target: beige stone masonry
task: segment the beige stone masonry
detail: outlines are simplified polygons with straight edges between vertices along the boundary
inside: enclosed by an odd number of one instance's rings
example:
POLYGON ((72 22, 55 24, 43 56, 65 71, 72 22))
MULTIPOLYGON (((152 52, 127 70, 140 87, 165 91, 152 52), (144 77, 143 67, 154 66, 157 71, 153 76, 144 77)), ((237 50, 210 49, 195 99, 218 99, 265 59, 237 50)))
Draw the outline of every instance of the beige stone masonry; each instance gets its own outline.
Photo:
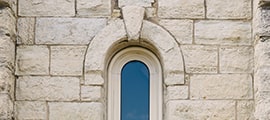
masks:
POLYGON ((165 0, 159 0, 158 3, 159 7, 158 8, 158 16, 162 18, 190 18, 195 19, 199 18, 203 18, 205 17, 205 13, 204 0, 169 0, 171 1, 165 0))
MULTIPOLYGON (((0 67, 6 67, 12 70, 14 70, 15 52, 15 44, 13 40, 9 37, 5 35, 0 35, 0 36, 4 36, 0 38, 0 67)), ((8 32, 7 34, 9 34, 8 32)))
POLYGON ((247 74, 217 74, 213 75, 194 75, 190 76, 190 95, 191 99, 253 99, 253 86, 252 79, 251 75, 247 74))
POLYGON ((11 100, 8 94, 4 94, 0 93, 0 107, 1 105, 0 110, 0 119, 3 120, 7 120, 12 118, 13 114, 13 100, 11 100))
POLYGON ((44 100, 51 101, 70 101, 79 100, 80 96, 79 97, 80 91, 80 79, 75 77, 53 77, 41 76, 33 77, 29 76, 25 76, 23 77, 19 77, 16 82, 16 99, 19 100, 35 100, 46 101, 44 100))
POLYGON ((188 99, 189 95, 189 87, 187 86, 168 86, 167 89, 167 94, 165 98, 168 100, 179 100, 188 99))
POLYGON ((18 11, 20 16, 74 16, 75 14, 75 0, 19 0, 18 3, 18 11))
POLYGON ((49 112, 50 110, 49 116, 49 120, 79 120, 77 119, 84 120, 104 120, 103 116, 105 111, 104 110, 103 106, 104 107, 101 103, 93 102, 87 103, 81 102, 83 103, 69 102, 49 102, 49 112))
MULTIPOLYGON (((13 95, 14 93, 15 78, 13 74, 13 71, 10 70, 6 68, 2 67, 0 67, 0 93, 9 93, 13 95)), ((13 100, 14 98, 14 96, 10 96, 12 97, 13 100)))
POLYGON ((46 46, 19 46, 17 47, 16 64, 16 75, 48 75, 49 73, 49 48, 46 46))
POLYGON ((254 105, 255 107, 254 101, 238 101, 237 104, 237 120, 255 120, 254 115, 254 105))
POLYGON ((83 72, 82 72, 84 56, 86 51, 86 46, 51 46, 51 65, 50 63, 51 73, 53 75, 82 75, 83 72))
POLYGON ((46 102, 34 101, 16 101, 15 105, 16 109, 15 113, 16 117, 17 120, 47 120, 47 110, 48 112, 46 102))
POLYGON ((36 28, 36 43, 39 44, 88 44, 92 39, 106 24, 106 19, 102 18, 39 18, 37 19, 36 28))
POLYGON ((104 93, 103 94, 103 90, 102 87, 98 86, 81 86, 81 100, 84 101, 96 101, 101 100, 102 97, 104 93))
POLYGON ((119 4, 118 2, 120 8, 121 8, 125 6, 130 6, 130 5, 134 6, 147 7, 151 7, 152 5, 153 2, 154 4, 154 0, 118 0, 119 4))
POLYGON ((166 105, 166 120, 180 120, 178 119, 185 120, 208 120, 206 119, 213 120, 235 120, 235 102, 233 101, 226 101, 222 100, 216 101, 201 101, 183 100, 176 100, 172 101, 169 101, 166 105))
POLYGON ((110 17, 111 13, 111 0, 78 0, 76 1, 77 9, 77 14, 78 16, 93 17, 110 17))
POLYGON ((195 34, 195 43, 200 44, 210 44, 229 45, 251 45, 251 24, 250 22, 240 21, 220 20, 201 20, 195 22, 195 34))
POLYGON ((166 85, 174 85, 185 84, 185 81, 184 74, 178 73, 173 73, 174 72, 167 74, 167 75, 164 81, 166 85))
POLYGON ((193 21, 191 20, 170 20, 164 19, 159 21, 159 24, 169 31, 175 38, 179 44, 192 44, 193 38, 192 39, 193 35, 193 21))
POLYGON ((252 11, 251 3, 252 5, 252 0, 215 0, 206 0, 207 12, 207 18, 214 19, 251 19, 252 15, 252 11))
POLYGON ((35 30, 34 32, 35 28, 35 18, 30 17, 28 18, 18 18, 17 27, 18 33, 17 44, 34 44, 34 43, 35 38, 34 40, 35 34, 34 36, 35 30))
POLYGON ((180 47, 182 47, 186 70, 187 73, 217 73, 218 69, 218 48, 215 46, 211 46, 193 45, 184 45, 180 47))
POLYGON ((84 84, 87 85, 103 85, 105 81, 103 77, 102 76, 101 72, 87 72, 89 73, 85 73, 85 77, 84 84))
POLYGON ((254 57, 253 48, 251 47, 245 47, 247 46, 241 47, 237 47, 228 46, 224 47, 220 47, 219 51, 220 61, 220 72, 223 73, 252 73, 253 71, 253 55, 254 57))

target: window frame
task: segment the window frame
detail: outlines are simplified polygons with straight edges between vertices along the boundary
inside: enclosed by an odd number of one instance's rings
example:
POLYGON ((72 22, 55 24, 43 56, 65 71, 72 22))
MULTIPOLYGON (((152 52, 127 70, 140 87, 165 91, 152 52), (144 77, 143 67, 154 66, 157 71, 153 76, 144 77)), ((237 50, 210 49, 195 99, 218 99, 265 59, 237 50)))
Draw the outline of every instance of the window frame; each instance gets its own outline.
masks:
POLYGON ((124 49, 119 52, 114 56, 109 64, 108 71, 107 70, 108 76, 108 120, 120 120, 121 116, 121 83, 121 71, 125 64, 126 64, 131 61, 140 61, 144 63, 148 68, 149 70, 150 86, 149 95, 149 112, 150 110, 149 116, 149 120, 162 120, 163 115, 162 106, 163 101, 162 76, 162 71, 160 62, 156 55, 144 48, 138 47, 131 47, 124 49))

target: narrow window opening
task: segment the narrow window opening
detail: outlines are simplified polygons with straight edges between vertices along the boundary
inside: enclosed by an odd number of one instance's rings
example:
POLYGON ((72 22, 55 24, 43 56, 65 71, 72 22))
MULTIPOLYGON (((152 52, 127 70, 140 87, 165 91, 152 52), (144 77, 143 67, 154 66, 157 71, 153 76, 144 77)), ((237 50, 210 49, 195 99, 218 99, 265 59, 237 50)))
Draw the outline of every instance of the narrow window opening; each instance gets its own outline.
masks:
POLYGON ((132 61, 125 64, 126 65, 122 68, 121 75, 121 120, 149 120, 149 95, 150 97, 149 88, 150 90, 149 72, 148 67, 143 63, 139 61, 132 61))

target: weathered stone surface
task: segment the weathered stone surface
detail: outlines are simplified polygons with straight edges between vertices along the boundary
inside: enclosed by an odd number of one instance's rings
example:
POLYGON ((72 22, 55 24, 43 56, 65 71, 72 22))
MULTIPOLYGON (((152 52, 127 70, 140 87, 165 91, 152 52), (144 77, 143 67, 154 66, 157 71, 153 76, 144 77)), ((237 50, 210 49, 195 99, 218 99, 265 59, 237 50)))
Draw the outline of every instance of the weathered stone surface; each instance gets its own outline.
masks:
POLYGON ((12 70, 14 70, 15 52, 15 44, 11 39, 11 38, 4 36, 0 35, 0 67, 6 67, 12 70))
POLYGON ((74 16, 75 14, 75 0, 19 0, 18 5, 18 14, 21 16, 74 16))
POLYGON ((252 0, 237 0, 233 1, 229 0, 208 0, 206 1, 207 9, 207 18, 220 19, 251 19, 252 14, 252 10, 251 3, 252 5, 252 0))
POLYGON ((85 82, 83 82, 87 85, 103 85, 104 84, 104 80, 101 74, 102 73, 98 73, 92 72, 94 73, 86 73, 85 76, 85 82))
POLYGON ((238 101, 237 104, 237 120, 255 120, 253 113, 254 113, 254 101, 238 101))
POLYGON ((111 14, 111 0, 77 0, 77 15, 80 16, 99 17, 109 17, 111 14))
POLYGON ((51 74, 56 75, 82 75, 83 65, 84 56, 86 51, 87 46, 51 46, 51 74))
POLYGON ((270 36, 270 25, 269 20, 270 22, 270 9, 268 8, 264 9, 260 9, 259 12, 260 17, 258 22, 257 20, 259 26, 258 27, 258 34, 261 36, 270 36))
POLYGON ((254 56, 253 52, 253 48, 251 47, 221 47, 219 51, 220 61, 219 60, 220 66, 220 72, 223 73, 252 73, 253 71, 253 64, 254 66, 253 60, 253 56, 254 56))
POLYGON ((11 95, 12 98, 14 94, 14 92, 15 78, 13 74, 13 71, 10 71, 10 70, 6 68, 0 67, 0 93, 7 93, 11 95))
POLYGON ((18 34, 17 44, 34 44, 34 34, 35 30, 34 32, 35 28, 35 18, 20 18, 22 17, 18 18, 17 26, 18 34))
POLYGON ((218 74, 216 75, 194 75, 190 77, 190 95, 191 99, 252 99, 253 97, 252 77, 248 74, 218 74))
POLYGON ((167 29, 176 39, 179 44, 191 44, 193 39, 193 21, 191 20, 162 20, 158 23, 162 26, 166 28, 164 29, 167 29))
POLYGON ((12 37, 10 38, 14 37, 14 36, 16 32, 15 28, 16 24, 16 18, 15 18, 11 9, 7 7, 0 9, 0 23, 3 23, 1 24, 0 25, 0 33, 1 37, 3 34, 3 38, 5 36, 9 38, 12 37))
POLYGON ((145 7, 151 7, 152 5, 153 2, 154 4, 154 0, 118 0, 119 7, 122 8, 122 7, 131 5, 145 7))
POLYGON ((184 74, 174 73, 168 73, 165 79, 165 84, 168 85, 169 85, 184 84, 185 82, 184 78, 184 74))
POLYGON ((9 96, 8 94, 0 94, 0 107, 1 105, 0 110, 0 119, 3 120, 10 120, 12 119, 13 111, 13 105, 12 101, 9 96))
POLYGON ((189 73, 217 73, 218 57, 218 51, 217 47, 213 46, 192 45, 183 45, 182 48, 183 53, 185 62, 186 72, 189 73))
POLYGON ((259 120, 266 120, 270 119, 270 96, 269 98, 270 94, 270 91, 261 91, 256 93, 255 103, 256 107, 255 110, 255 114, 256 120, 258 119, 259 120))
POLYGON ((47 107, 46 102, 34 101, 16 101, 15 105, 16 109, 15 107, 15 113, 16 119, 21 120, 47 120, 47 107))
POLYGON ((19 75, 48 75, 49 73, 49 48, 46 46, 19 46, 17 47, 16 64, 16 74, 19 75))
POLYGON ((204 18, 205 16, 204 0, 169 0, 171 1, 165 0, 159 0, 158 3, 159 7, 158 9, 158 13, 159 17, 164 18, 204 18))
POLYGON ((127 7, 123 7, 122 10, 125 26, 127 33, 129 41, 130 40, 138 40, 140 35, 140 31, 141 29, 144 16, 145 9, 141 7, 135 6, 125 6, 127 7))
POLYGON ((206 21, 199 21, 195 22, 195 43, 200 44, 211 44, 230 45, 251 45, 251 26, 250 22, 236 21, 222 20, 224 21, 218 20, 210 20, 206 21), (214 31, 214 35, 213 33, 214 31))
POLYGON ((182 100, 178 101, 174 100, 176 101, 170 101, 167 103, 166 116, 166 120, 235 120, 235 102, 233 101, 226 101, 222 100, 218 101, 198 101, 182 100))
POLYGON ((16 96, 17 100, 43 100, 56 101, 54 100, 61 101, 68 101, 79 100, 80 96, 79 97, 80 89, 80 79, 75 77, 50 77, 42 76, 37 77, 25 76, 24 77, 20 77, 17 79, 16 90, 16 96))
POLYGON ((167 89, 167 94, 166 99, 171 100, 187 99, 189 94, 188 93, 188 86, 168 86, 167 89))
POLYGON ((102 104, 100 103, 95 102, 89 103, 81 103, 57 102, 49 102, 49 112, 50 110, 49 119, 52 120, 103 120, 104 109, 102 104))
POLYGON ((91 40, 106 24, 106 19, 100 18, 39 18, 38 20, 37 18, 36 33, 36 43, 39 44, 88 44, 91 40))
POLYGON ((81 100, 86 101, 95 101, 100 100, 103 94, 103 92, 102 87, 98 86, 81 86, 81 100))

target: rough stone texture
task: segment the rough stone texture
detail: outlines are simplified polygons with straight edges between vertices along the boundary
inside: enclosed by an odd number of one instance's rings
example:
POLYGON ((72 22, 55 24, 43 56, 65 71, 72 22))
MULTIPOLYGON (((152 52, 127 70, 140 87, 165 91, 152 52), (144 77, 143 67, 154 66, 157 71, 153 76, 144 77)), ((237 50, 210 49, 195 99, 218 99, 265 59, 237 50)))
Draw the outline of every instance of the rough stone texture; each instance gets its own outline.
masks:
POLYGON ((229 46, 231 47, 221 47, 219 51, 220 61, 220 72, 223 73, 252 73, 253 71, 253 64, 254 66, 253 60, 253 56, 254 56, 253 52, 253 48, 251 47, 233 47, 229 46))
POLYGON ((35 18, 20 18, 22 17, 18 18, 17 27, 18 33, 17 40, 17 44, 34 44, 34 34, 35 30, 34 32, 35 28, 35 18))
POLYGON ((253 113, 254 113, 254 101, 238 101, 237 104, 237 120, 255 120, 253 113))
POLYGON ((84 56, 86 51, 86 46, 51 46, 51 67, 50 65, 52 75, 82 75, 83 65, 84 56))
POLYGON ((213 46, 192 45, 191 45, 183 45, 182 48, 184 58, 185 62, 186 72, 189 73, 217 73, 218 57, 217 47, 213 46))
POLYGON ((49 102, 49 111, 50 111, 49 115, 49 119, 52 120, 103 120, 103 116, 104 112, 103 109, 103 105, 100 103, 95 102, 87 103, 73 103, 65 102, 67 103, 61 102, 49 102))
POLYGON ((195 101, 185 100, 181 100, 179 101, 170 101, 167 103, 166 116, 166 120, 235 120, 235 102, 233 101, 226 101, 222 100, 216 101, 195 101))
POLYGON ((5 8, 1 8, 0 11, 0 23, 3 23, 1 24, 0 25, 0 32, 1 38, 5 36, 4 35, 6 35, 6 37, 13 38, 16 33, 15 26, 16 26, 15 22, 16 24, 16 18, 15 18, 11 9, 7 7, 3 7, 5 8))
POLYGON ((190 77, 190 95, 191 99, 252 99, 253 97, 252 77, 248 74, 218 74, 216 75, 194 75, 190 77))
POLYGON ((49 73, 49 48, 46 46, 19 46, 17 47, 16 64, 16 75, 48 75, 49 73))
POLYGON ((167 74, 165 81, 165 84, 168 85, 169 85, 184 84, 185 82, 184 78, 184 74, 171 73, 167 74))
POLYGON ((128 40, 138 40, 140 35, 140 31, 141 29, 144 16, 145 9, 141 7, 135 6, 127 6, 122 8, 123 18, 125 23, 126 33, 127 31, 128 40))
POLYGON ((119 7, 122 8, 122 7, 131 5, 134 6, 149 7, 153 6, 152 5, 153 2, 154 4, 154 0, 118 0, 119 7))
POLYGON ((0 107, 1 105, 0 110, 0 119, 3 120, 11 120, 13 115, 13 105, 12 101, 9 96, 8 94, 4 94, 0 93, 0 107))
POLYGON ((159 0, 158 3, 159 7, 158 9, 158 13, 159 17, 164 18, 204 18, 205 16, 204 0, 169 0, 171 1, 165 0, 159 0))
POLYGON ((100 18, 39 18, 37 19, 36 32, 36 43, 39 44, 88 44, 95 35, 104 27, 106 23, 106 19, 100 18))
POLYGON ((21 16, 74 16, 75 14, 75 0, 19 0, 18 3, 18 14, 21 16))
POLYGON ((206 0, 207 10, 207 18, 218 19, 251 19, 252 13, 251 15, 252 11, 250 10, 252 10, 251 3, 252 5, 252 0, 237 0, 233 1, 229 0, 206 0))
POLYGON ((47 76, 41 77, 37 77, 26 76, 22 77, 19 77, 16 82, 17 82, 16 87, 16 96, 17 100, 40 100, 45 101, 43 100, 54 101, 68 101, 79 100, 80 86, 80 79, 75 77, 45 77, 47 76))
POLYGON ((15 115, 17 120, 47 120, 47 107, 46 102, 32 101, 16 101, 15 105, 16 109, 15 111, 16 111, 15 115))
POLYGON ((93 72, 94 73, 87 73, 85 76, 85 82, 83 82, 87 85, 100 85, 104 84, 104 80, 102 76, 101 77, 101 73, 97 73, 93 72))
POLYGON ((254 30, 253 30, 255 35, 262 36, 270 36, 270 22, 269 24, 270 18, 270 8, 266 7, 264 9, 264 7, 262 8, 258 8, 256 13, 253 13, 256 15, 254 15, 255 17, 253 22, 254 30))
POLYGON ((81 86, 81 100, 86 101, 95 101, 100 100, 103 94, 103 92, 102 87, 98 86, 81 86))
POLYGON ((251 45, 251 26, 250 22, 238 21, 231 21, 227 20, 223 21, 219 20, 211 20, 205 21, 207 20, 201 20, 203 21, 199 21, 195 22, 195 43, 200 44, 212 44, 231 45, 251 45), (213 34, 214 30, 216 32, 213 34))
POLYGON ((12 95, 13 96, 11 96, 13 100, 14 88, 15 82, 15 78, 13 74, 13 71, 10 71, 9 69, 2 67, 0 67, 0 93, 8 93, 12 95))
POLYGON ((193 38, 193 21, 191 20, 166 20, 164 19, 160 21, 159 24, 169 31, 176 39, 179 44, 191 44, 193 39, 192 36, 193 38))
POLYGON ((188 92, 189 87, 187 86, 168 86, 167 89, 167 94, 166 99, 171 100, 183 99, 187 99, 189 95, 188 92))
POLYGON ((111 0, 77 0, 77 15, 80 16, 99 17, 109 17, 111 14, 111 0))
POLYGON ((270 119, 270 99, 269 95, 270 97, 270 92, 268 91, 261 91, 257 93, 256 92, 255 104, 256 106, 255 111, 256 109, 255 114, 256 119, 261 120, 266 120, 270 119))

